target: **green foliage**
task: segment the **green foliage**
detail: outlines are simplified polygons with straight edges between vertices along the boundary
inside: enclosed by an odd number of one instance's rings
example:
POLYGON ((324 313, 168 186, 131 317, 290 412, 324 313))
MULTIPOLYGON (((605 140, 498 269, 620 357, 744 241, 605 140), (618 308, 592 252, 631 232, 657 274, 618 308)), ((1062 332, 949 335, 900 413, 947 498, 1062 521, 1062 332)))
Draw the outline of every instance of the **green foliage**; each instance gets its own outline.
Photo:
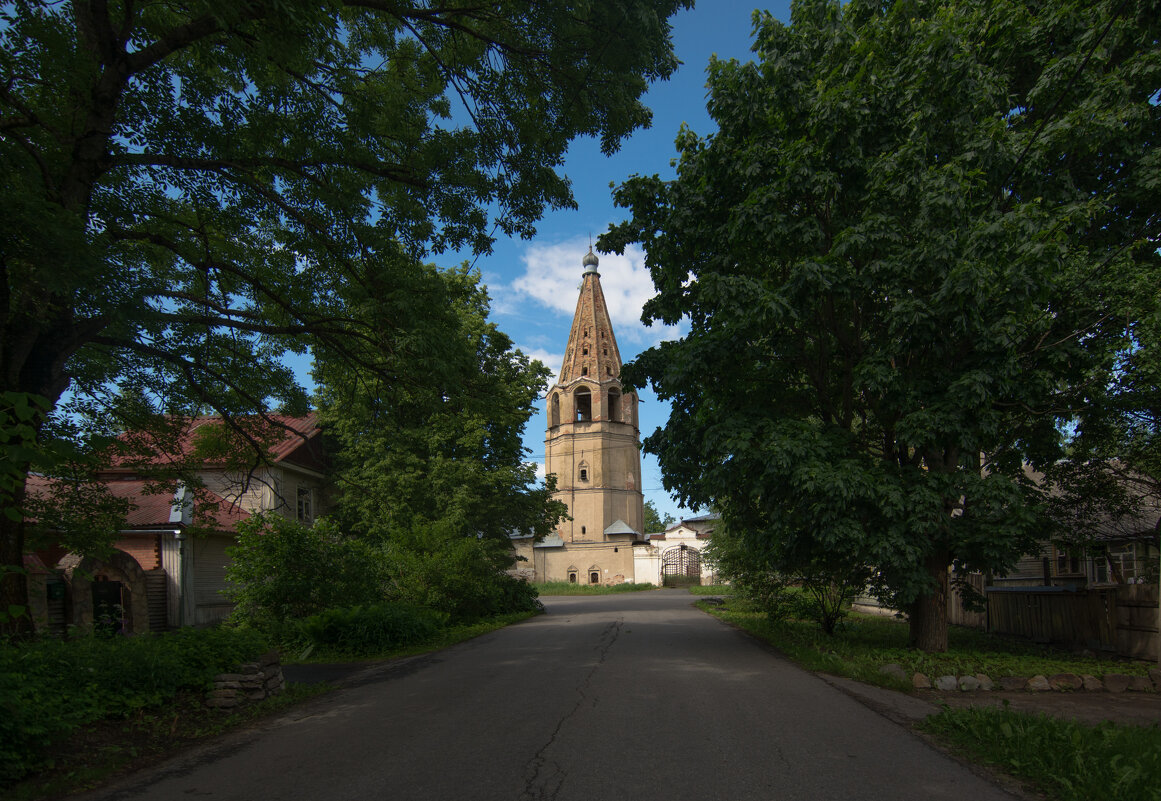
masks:
POLYGON ((239 525, 237 544, 227 549, 231 559, 225 576, 232 587, 228 595, 236 605, 232 617, 236 622, 276 632, 285 628, 287 623, 297 621, 330 608, 370 603, 384 599, 385 587, 381 556, 374 547, 363 541, 344 536, 330 520, 319 519, 310 527, 274 513, 253 516, 239 525))
POLYGON ((163 704, 182 689, 205 690, 214 676, 255 658, 269 648, 265 638, 255 631, 217 628, 200 630, 184 629, 170 634, 107 638, 88 637, 69 641, 47 639, 0 647, 0 780, 0 786, 10 783, 36 768, 44 749, 84 724, 108 717, 124 716, 141 709, 163 704))
POLYGON ((645 583, 636 583, 626 582, 610 585, 593 585, 576 583, 564 581, 553 581, 536 584, 535 588, 540 596, 568 596, 616 594, 657 589, 656 585, 645 583))
POLYGON ((849 615, 834 636, 826 635, 807 614, 799 618, 791 614, 779 620, 770 620, 759 606, 745 599, 729 599, 725 606, 702 608, 761 637, 792 659, 806 667, 896 689, 910 689, 910 684, 899 685, 890 677, 878 672, 884 664, 900 664, 909 675, 919 671, 928 676, 986 674, 994 680, 1006 676, 1050 675, 1064 673, 1101 675, 1108 672, 1145 676, 1147 663, 1082 657, 1016 638, 1004 637, 962 627, 951 627, 947 651, 939 653, 927 653, 908 646, 908 625, 899 619, 855 613, 849 615))
POLYGON ((301 630, 306 639, 315 646, 314 654, 327 653, 359 656, 380 653, 431 639, 447 622, 446 616, 424 608, 402 603, 379 603, 365 606, 328 609, 301 622, 301 630))
POLYGON ((541 607, 535 587, 524 580, 507 575, 501 569, 511 563, 510 548, 506 542, 464 536, 445 527, 432 526, 405 537, 397 537, 384 547, 389 597, 428 608, 444 614, 454 623, 468 623, 502 614, 539 611, 541 607))
POLYGON ((764 554, 754 552, 746 538, 733 535, 726 527, 720 526, 704 552, 721 576, 732 582, 740 596, 754 603, 765 612, 771 622, 793 617, 815 620, 825 633, 833 634, 840 621, 846 616, 851 600, 866 589, 871 573, 863 564, 847 562, 837 555, 788 555, 781 550, 782 542, 771 542, 764 554))
POLYGON ((701 585, 690 587, 689 592, 694 595, 719 596, 731 596, 737 594, 738 588, 732 584, 718 584, 714 585, 701 585))
MULTIPOLYGON (((5 358, 0 397, 45 399, 52 421, 83 420, 106 431, 162 425, 163 414, 205 412, 240 418, 276 407, 301 410, 307 401, 283 355, 317 348, 375 371, 360 345, 373 337, 384 350, 438 348, 439 337, 416 344, 393 326, 369 327, 370 316, 345 308, 355 289, 375 285, 405 304, 407 282, 382 284, 381 254, 408 253, 402 276, 423 254, 457 248, 486 253, 497 234, 531 237, 542 210, 573 205, 567 178, 557 171, 572 138, 596 136, 607 154, 652 116, 640 100, 650 80, 667 78, 676 67, 667 19, 689 0, 635 0, 570 7, 520 0, 467 8, 353 2, 250 4, 98 4, 20 0, 0 7, 0 71, 7 79, 0 100, 0 266, 4 282, 0 346, 5 358)), ((18 568, 24 548, 20 498, 0 491, 0 563, 18 568)), ((0 582, 0 607, 26 604, 25 583, 9 571, 0 582)), ((31 427, 39 449, 65 439, 42 419, 31 427)), ((24 442, 24 420, 0 432, 0 442, 12 448, 24 442)), ((30 464, 23 454, 7 473, 25 476, 30 464)))
POLYGON ((646 304, 645 319, 688 324, 688 335, 648 350, 624 370, 624 379, 674 404, 667 425, 646 438, 645 449, 658 455, 666 486, 684 506, 714 505, 762 563, 773 565, 873 565, 876 591, 896 608, 906 608, 922 647, 939 651, 945 611, 936 598, 950 566, 1002 572, 1043 532, 1038 493, 1022 472, 1024 462, 1047 466, 1064 454, 1059 423, 1080 408, 1104 409, 1103 393, 1139 363, 1134 357, 1159 318, 1161 155, 1154 146, 1161 129, 1161 19, 1149 2, 1026 2, 1022 0, 889 2, 810 0, 794 4, 790 26, 756 13, 756 62, 710 61, 708 106, 719 130, 705 139, 682 129, 676 180, 635 176, 615 193, 633 217, 603 236, 602 249, 641 243, 658 295, 646 304))
POLYGON ((433 525, 443 531, 506 542, 513 531, 541 536, 552 530, 565 512, 564 505, 551 499, 553 484, 538 481, 521 439, 526 422, 534 414, 549 373, 541 363, 529 360, 504 333, 487 321, 489 300, 478 276, 465 269, 445 271, 411 264, 399 253, 394 260, 383 258, 384 270, 401 273, 353 293, 348 305, 366 318, 360 321, 379 334, 358 345, 367 349, 361 358, 377 367, 372 373, 350 367, 350 363, 328 348, 317 352, 315 375, 321 417, 336 446, 335 472, 338 489, 338 515, 344 529, 375 542, 384 542, 433 525))
POLYGON ((646 500, 644 504, 644 528, 645 532, 650 533, 663 532, 675 521, 672 515, 667 513, 662 517, 658 512, 654 503, 650 500, 646 500))
POLYGON ((945 710, 921 723, 921 728, 940 737, 960 749, 1015 776, 1034 782, 1040 790, 1060 801, 1137 801, 1161 799, 1161 726, 1121 726, 1109 723, 1092 726, 1042 715, 1030 715, 1005 708, 983 707, 945 710))

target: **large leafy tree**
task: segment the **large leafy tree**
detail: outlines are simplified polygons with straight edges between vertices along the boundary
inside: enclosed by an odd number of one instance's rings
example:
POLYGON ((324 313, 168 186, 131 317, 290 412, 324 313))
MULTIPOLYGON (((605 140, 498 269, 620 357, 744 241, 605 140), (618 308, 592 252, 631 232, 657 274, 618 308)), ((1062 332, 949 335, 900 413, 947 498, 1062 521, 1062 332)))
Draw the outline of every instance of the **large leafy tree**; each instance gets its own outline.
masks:
POLYGON ((645 352, 625 373, 674 404, 667 427, 648 437, 645 448, 659 455, 667 487, 688 504, 716 504, 728 528, 773 569, 825 561, 874 566, 878 592, 909 611, 913 643, 928 650, 946 649, 948 567, 1002 571, 1039 532, 1035 490, 1023 479, 1022 463, 1049 464, 1061 454, 1060 425, 1105 396, 1127 354, 1140 347, 1158 308, 1161 160, 1154 146, 1161 131, 1161 14, 1150 2, 880 2, 796 2, 790 27, 762 14, 756 17, 756 63, 710 62, 708 107, 720 130, 705 139, 682 130, 677 178, 634 177, 616 192, 633 217, 603 237, 603 248, 642 242, 657 292, 643 316, 671 323, 688 318, 689 335, 645 352))
POLYGON ((305 401, 279 357, 316 341, 339 353, 353 334, 340 300, 347 286, 364 283, 369 255, 397 244, 413 256, 460 246, 486 252, 495 234, 529 236, 543 207, 572 204, 567 180, 557 172, 568 142, 578 134, 598 137, 606 153, 650 117, 640 98, 649 80, 667 77, 676 66, 666 18, 687 0, 631 0, 621 3, 546 3, 518 0, 468 6, 422 2, 254 0, 204 0, 190 4, 17 0, 0 8, 0 288, 0 441, 6 457, 0 495, 0 610, 23 605, 26 587, 20 574, 24 475, 49 436, 45 423, 65 397, 100 421, 114 387, 163 411, 211 410, 229 417, 277 402, 299 407, 305 401))
POLYGON ((401 252, 392 265, 388 259, 366 293, 349 298, 348 309, 375 333, 360 345, 367 350, 355 362, 325 348, 316 353, 317 403, 335 451, 334 476, 338 513, 345 531, 376 542, 421 541, 433 526, 451 535, 483 538, 503 544, 507 556, 510 533, 542 535, 552 530, 565 511, 562 503, 551 501, 551 486, 537 480, 534 464, 527 461, 521 435, 526 422, 535 412, 550 373, 540 362, 531 361, 487 318, 490 301, 477 275, 466 268, 442 272, 431 265, 416 269, 401 252))

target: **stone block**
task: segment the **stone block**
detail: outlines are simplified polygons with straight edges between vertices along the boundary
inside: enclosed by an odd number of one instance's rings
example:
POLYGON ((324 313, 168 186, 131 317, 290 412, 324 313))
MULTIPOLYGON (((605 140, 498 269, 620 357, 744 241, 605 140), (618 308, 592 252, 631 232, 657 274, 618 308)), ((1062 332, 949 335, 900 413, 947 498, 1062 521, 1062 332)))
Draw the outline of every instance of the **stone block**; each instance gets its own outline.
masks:
POLYGON ((264 684, 264 680, 261 674, 254 674, 254 675, 244 680, 236 683, 243 689, 253 689, 261 686, 264 684))
POLYGON ((261 666, 257 663, 247 663, 240 666, 239 672, 243 674, 256 674, 261 672, 261 666))
POLYGON ((948 691, 957 689, 958 683, 956 677, 951 675, 939 676, 935 681, 935 688, 941 690, 948 691))
POLYGON ((267 696, 265 689, 258 689, 246 693, 245 696, 249 701, 259 701, 264 700, 267 696))
POLYGON ((225 690, 227 689, 234 690, 238 689, 242 686, 240 682, 234 681, 214 681, 214 689, 225 690))
POLYGON ((1161 668, 1152 667, 1148 669, 1148 675, 1156 691, 1161 691, 1161 668))
POLYGON ((1154 687, 1152 681, 1146 676, 1133 676, 1130 681, 1129 690, 1137 692, 1154 692, 1154 687))
POLYGON ((1048 680, 1053 690, 1060 691, 1069 691, 1081 689, 1083 685, 1083 680, 1079 675, 1071 673, 1053 674, 1048 680))
POLYGON ((236 697, 238 693, 237 689, 229 688, 217 688, 219 689, 214 689, 207 692, 207 697, 236 697))
POLYGON ((879 668, 879 673, 899 679, 901 681, 907 681, 907 675, 901 665, 894 663, 884 665, 879 668))
POLYGON ((999 678, 999 683, 1002 690, 1012 691, 1023 690, 1026 688, 1028 680, 1024 677, 1008 676, 999 678))
POLYGON ((258 663, 263 666, 274 665, 280 665, 280 653, 276 650, 271 650, 258 658, 258 663))
POLYGON ((265 689, 270 690, 277 687, 279 688, 283 686, 284 682, 280 677, 273 677, 269 679, 264 683, 265 689))
POLYGON ((240 702, 237 698, 214 698, 205 700, 205 706, 213 708, 234 708, 238 706, 240 702))
POLYGON ((214 680, 216 682, 240 681, 247 677, 243 674, 239 673, 223 673, 216 676, 214 680))
POLYGON ((932 685, 931 680, 924 674, 920 672, 916 672, 912 678, 912 686, 916 689, 931 689, 932 685))
POLYGON ((1130 684, 1130 677, 1123 674, 1110 673, 1104 675, 1103 680, 1104 689, 1109 692, 1116 693, 1126 692, 1130 684))
POLYGON ((281 684, 277 686, 268 690, 268 695, 272 696, 283 694, 284 688, 281 684))
POLYGON ((962 691, 974 691, 980 689, 980 681, 973 676, 965 676, 959 677, 959 689, 962 691))
POLYGON ((990 691, 994 689, 994 683, 990 677, 983 673, 975 675, 975 679, 979 682, 979 689, 983 691, 990 691))
POLYGON ((1100 679, 1094 675, 1084 674, 1082 678, 1083 689, 1087 691, 1103 691, 1104 687, 1100 679))
POLYGON ((1052 690, 1052 686, 1046 677, 1042 675, 1036 675, 1028 680, 1026 687, 1027 690, 1035 692, 1049 691, 1052 690))

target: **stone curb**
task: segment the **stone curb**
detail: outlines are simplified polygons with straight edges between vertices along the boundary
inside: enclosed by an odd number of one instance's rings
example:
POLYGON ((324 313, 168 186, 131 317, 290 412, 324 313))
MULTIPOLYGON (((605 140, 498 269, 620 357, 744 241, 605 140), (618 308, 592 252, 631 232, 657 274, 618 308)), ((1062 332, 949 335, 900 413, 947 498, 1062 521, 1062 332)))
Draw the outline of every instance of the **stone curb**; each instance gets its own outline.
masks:
MULTIPOLYGON (((997 689, 1012 691, 1043 692, 1074 692, 1078 691, 1119 693, 1126 692, 1161 692, 1161 669, 1150 667, 1148 677, 1111 673, 1101 677, 1068 673, 1055 674, 1051 676, 1037 675, 1030 677, 1002 677, 996 682, 984 674, 959 676, 947 675, 931 678, 919 671, 910 676, 913 689, 973 692, 997 689)), ((900 665, 893 663, 880 667, 880 672, 906 681, 906 673, 900 665)))

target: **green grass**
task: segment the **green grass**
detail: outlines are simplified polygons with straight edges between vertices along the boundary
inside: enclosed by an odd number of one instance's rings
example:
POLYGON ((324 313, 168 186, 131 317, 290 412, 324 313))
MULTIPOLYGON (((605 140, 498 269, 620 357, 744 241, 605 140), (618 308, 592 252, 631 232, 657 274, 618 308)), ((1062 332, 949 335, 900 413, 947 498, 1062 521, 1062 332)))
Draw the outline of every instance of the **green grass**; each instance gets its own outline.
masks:
POLYGON ((1161 799, 1161 728, 1105 724, 1091 726, 1045 716, 1021 713, 1005 708, 988 707, 945 710, 920 724, 920 728, 980 761, 998 767, 1015 776, 1032 782, 1041 790, 1061 801, 1142 801, 1146 799, 1161 799))
POLYGON ((354 653, 332 648, 299 648, 283 651, 283 663, 288 664, 312 664, 345 661, 379 661, 384 659, 423 654, 445 648, 535 616, 538 612, 518 612, 494 617, 470 624, 462 624, 441 629, 431 638, 421 642, 370 653, 361 651, 354 653))
POLYGON ((787 656, 808 669, 847 677, 893 689, 910 689, 910 681, 902 682, 879 672, 883 664, 900 664, 909 677, 917 671, 929 676, 986 674, 994 680, 1006 676, 1049 675, 1066 672, 1098 675, 1115 672, 1131 675, 1146 675, 1149 665, 1139 662, 1083 657, 1016 638, 994 635, 972 629, 952 627, 949 633, 949 651, 943 654, 929 654, 907 647, 908 628, 906 623, 894 618, 851 613, 834 637, 825 635, 814 622, 792 620, 771 623, 764 613, 745 600, 732 598, 720 607, 698 604, 704 610, 754 634, 777 648, 787 656))
POLYGON ((729 596, 735 594, 735 588, 729 585, 693 585, 688 588, 691 594, 702 596, 729 596))
POLYGON ((275 714, 334 689, 328 684, 298 685, 289 684, 282 694, 229 713, 207 708, 202 701, 202 693, 184 693, 164 708, 141 710, 126 719, 96 721, 81 728, 53 748, 43 771, 3 789, 6 801, 48 801, 97 787, 118 776, 149 766, 204 740, 275 714))
POLYGON ((655 585, 644 583, 623 583, 609 586, 601 585, 591 585, 561 581, 554 581, 534 585, 540 596, 566 596, 589 595, 602 595, 658 589, 655 585))

